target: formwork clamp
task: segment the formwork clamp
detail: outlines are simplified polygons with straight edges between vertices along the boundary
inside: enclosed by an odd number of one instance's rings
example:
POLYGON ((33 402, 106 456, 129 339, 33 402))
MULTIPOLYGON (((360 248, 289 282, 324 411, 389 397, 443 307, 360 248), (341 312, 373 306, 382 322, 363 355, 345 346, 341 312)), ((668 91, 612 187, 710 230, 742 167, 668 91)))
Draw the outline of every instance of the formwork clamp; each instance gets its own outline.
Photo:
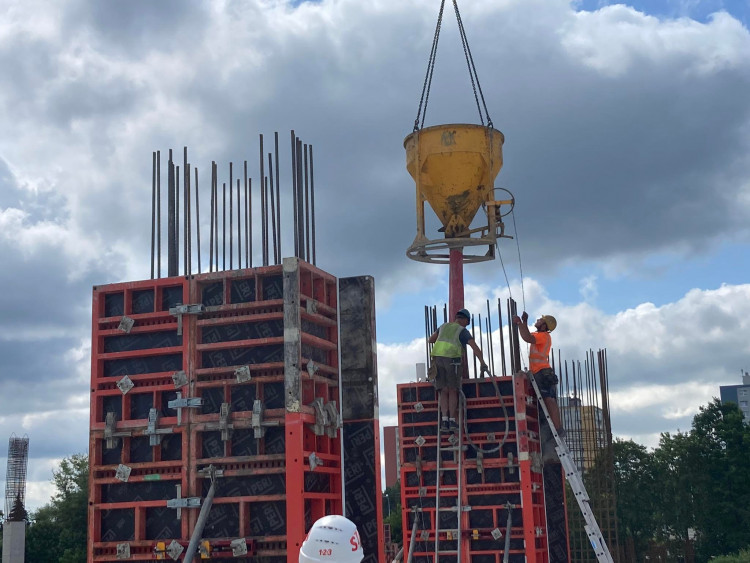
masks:
POLYGON ((253 408, 251 418, 251 425, 254 431, 254 436, 256 439, 263 438, 267 427, 274 426, 279 426, 279 420, 269 421, 263 420, 264 414, 264 407, 262 401, 258 399, 255 399, 253 404, 253 408))
POLYGON ((202 499, 199 497, 181 497, 181 492, 182 488, 180 484, 176 485, 175 484, 177 497, 174 499, 167 500, 167 507, 172 508, 177 510, 177 520, 181 519, 181 512, 183 508, 197 508, 201 506, 202 499))
POLYGON ((335 400, 325 404, 322 397, 316 397, 311 404, 315 412, 315 422, 311 427, 316 436, 328 435, 328 437, 335 438, 337 431, 341 426, 341 418, 335 400))
POLYGON ((116 547, 116 559, 128 559, 131 557, 130 544, 128 543, 119 543, 116 547))
POLYGON ((183 319, 183 315, 201 315, 205 310, 204 304, 178 304, 178 305, 169 309, 169 315, 176 316, 178 325, 177 332, 178 335, 182 335, 183 319))
POLYGON ((205 430, 219 430, 221 433, 221 439, 225 442, 229 440, 234 426, 230 421, 231 417, 231 405, 225 402, 221 404, 218 423, 209 423, 205 424, 205 430))
POLYGON ((106 449, 112 449, 116 447, 120 437, 128 437, 132 436, 132 432, 116 432, 116 413, 111 411, 106 413, 104 436, 106 449))
POLYGON ((178 425, 182 425, 182 408, 198 408, 202 406, 203 402, 202 398, 197 397, 183 398, 181 392, 176 392, 176 399, 168 401, 168 408, 175 409, 177 410, 177 417, 178 425))
POLYGON ((149 411, 147 428, 143 433, 149 437, 149 446, 155 446, 161 444, 162 435, 167 434, 171 434, 174 432, 172 428, 159 429, 157 428, 159 415, 157 408, 151 408, 149 411))

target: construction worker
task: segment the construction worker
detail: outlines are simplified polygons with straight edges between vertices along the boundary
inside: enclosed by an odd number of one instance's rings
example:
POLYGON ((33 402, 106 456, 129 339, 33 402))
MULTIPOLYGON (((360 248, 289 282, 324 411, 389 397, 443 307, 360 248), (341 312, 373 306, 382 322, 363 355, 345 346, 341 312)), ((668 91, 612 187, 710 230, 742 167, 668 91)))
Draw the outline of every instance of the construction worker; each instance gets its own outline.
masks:
POLYGON ((338 515, 328 515, 317 520, 310 529, 300 549, 298 561, 302 563, 321 563, 325 562, 338 563, 360 563, 364 556, 361 542, 356 525, 344 516, 338 515))
POLYGON ((482 373, 488 370, 483 358, 482 352, 475 342, 471 334, 466 328, 470 321, 471 316, 468 310, 462 309, 456 313, 454 322, 443 323, 437 331, 430 336, 429 342, 433 344, 431 355, 432 361, 431 369, 433 373, 435 389, 439 394, 439 408, 441 415, 442 429, 454 432, 458 429, 458 393, 461 387, 461 382, 463 375, 463 357, 467 344, 471 347, 475 356, 480 361, 482 373))
POLYGON ((544 315, 535 321, 536 333, 531 333, 527 325, 528 315, 524 310, 521 317, 513 316, 513 322, 518 325, 521 338, 530 345, 529 358, 529 367, 539 388, 552 421, 560 438, 565 437, 565 431, 562 426, 557 400, 556 386, 558 382, 558 378, 549 362, 549 356, 551 348, 551 333, 557 326, 556 319, 550 315, 544 315))

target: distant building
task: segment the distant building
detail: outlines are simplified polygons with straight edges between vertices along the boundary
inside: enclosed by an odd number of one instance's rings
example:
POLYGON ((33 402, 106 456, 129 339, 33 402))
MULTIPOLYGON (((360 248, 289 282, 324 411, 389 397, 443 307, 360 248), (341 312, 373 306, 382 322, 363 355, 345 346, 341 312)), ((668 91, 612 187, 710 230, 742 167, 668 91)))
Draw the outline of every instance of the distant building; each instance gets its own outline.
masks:
POLYGON ((399 445, 398 426, 388 426, 383 428, 383 442, 385 469, 385 484, 386 488, 390 487, 396 483, 399 479, 399 471, 400 465, 399 452, 400 450, 399 445))
POLYGON ((746 424, 750 424, 750 373, 742 370, 742 385, 738 385, 720 386, 720 397, 722 403, 733 402, 738 405, 743 414, 744 420, 746 424))
POLYGON ((580 398, 568 397, 560 397, 558 401, 561 413, 562 422, 567 434, 566 442, 578 469, 582 473, 593 466, 598 454, 606 446, 605 428, 602 409, 596 406, 582 405, 580 398))

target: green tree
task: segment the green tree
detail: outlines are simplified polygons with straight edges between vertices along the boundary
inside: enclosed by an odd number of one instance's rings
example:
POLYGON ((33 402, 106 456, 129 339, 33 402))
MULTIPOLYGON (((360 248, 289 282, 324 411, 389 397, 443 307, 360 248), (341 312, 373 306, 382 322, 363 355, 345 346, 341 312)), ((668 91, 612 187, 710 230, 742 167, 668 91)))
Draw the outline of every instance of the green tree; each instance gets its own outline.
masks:
POLYGON ((27 531, 26 552, 26 560, 38 563, 77 563, 86 559, 87 510, 88 494, 88 460, 86 455, 77 454, 62 460, 59 469, 53 471, 53 481, 56 491, 50 502, 32 514, 31 518, 32 522, 27 531))
POLYGON ((656 503, 657 493, 656 467, 653 455, 645 447, 630 440, 626 441, 617 439, 613 444, 614 469, 618 528, 620 543, 624 542, 631 537, 637 559, 641 561, 658 528, 656 503))
POLYGON ((402 517, 400 487, 400 481, 396 481, 396 483, 385 490, 383 494, 384 512, 384 522, 389 524, 391 529, 391 541, 398 544, 402 543, 403 534, 402 529, 402 517))
POLYGON ((743 423, 743 415, 735 403, 721 403, 716 397, 707 407, 701 407, 693 421, 692 440, 689 456, 692 472, 692 493, 695 500, 696 555, 699 560, 706 560, 712 556, 734 553, 750 546, 750 491, 747 486, 750 481, 750 427, 743 423))

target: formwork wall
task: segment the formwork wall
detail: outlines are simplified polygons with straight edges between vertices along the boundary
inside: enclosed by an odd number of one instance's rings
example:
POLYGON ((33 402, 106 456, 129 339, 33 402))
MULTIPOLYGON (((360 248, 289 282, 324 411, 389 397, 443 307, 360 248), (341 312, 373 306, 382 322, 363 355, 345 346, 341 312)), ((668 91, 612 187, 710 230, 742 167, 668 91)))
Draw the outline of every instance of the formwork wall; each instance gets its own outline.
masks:
MULTIPOLYGON (((541 413, 529 395, 533 392, 524 376, 470 379, 464 381, 463 392, 466 398, 466 412, 468 432, 464 431, 464 443, 468 444, 462 462, 463 481, 461 505, 470 509, 460 513, 440 510, 440 522, 436 522, 436 488, 441 486, 440 503, 442 507, 457 506, 458 469, 454 452, 442 451, 440 479, 437 474, 437 432, 438 414, 435 390, 431 383, 411 383, 398 385, 398 394, 404 546, 406 552, 414 541, 413 560, 418 563, 435 562, 435 531, 458 528, 457 518, 461 518, 462 537, 458 538, 439 533, 440 551, 456 550, 461 541, 462 563, 502 563, 505 552, 508 518, 510 514, 509 562, 541 563, 568 561, 567 537, 564 519, 564 495, 560 465, 549 466, 545 472, 542 464, 539 426, 541 413), (545 485, 554 498, 551 509, 553 534, 548 534, 547 510, 545 506, 545 485), (415 538, 411 536, 415 519, 417 523, 415 538)), ((456 554, 439 555, 439 562, 450 563, 457 561, 456 554)), ((448 445, 446 433, 442 433, 444 445, 448 445)))
POLYGON ((169 508, 176 499, 205 499, 210 483, 206 468, 211 465, 220 471, 215 496, 203 535, 211 544, 212 559, 233 556, 228 542, 241 538, 249 551, 234 561, 294 562, 306 531, 319 516, 342 512, 342 463, 339 392, 338 291, 336 278, 298 259, 289 258, 282 265, 94 287, 93 302, 90 449, 89 562, 172 560, 161 551, 174 540, 186 547, 198 516, 199 507, 169 508), (174 315, 174 308, 183 305, 203 305, 203 313, 174 315), (170 401, 189 399, 191 405, 178 408, 170 401))

